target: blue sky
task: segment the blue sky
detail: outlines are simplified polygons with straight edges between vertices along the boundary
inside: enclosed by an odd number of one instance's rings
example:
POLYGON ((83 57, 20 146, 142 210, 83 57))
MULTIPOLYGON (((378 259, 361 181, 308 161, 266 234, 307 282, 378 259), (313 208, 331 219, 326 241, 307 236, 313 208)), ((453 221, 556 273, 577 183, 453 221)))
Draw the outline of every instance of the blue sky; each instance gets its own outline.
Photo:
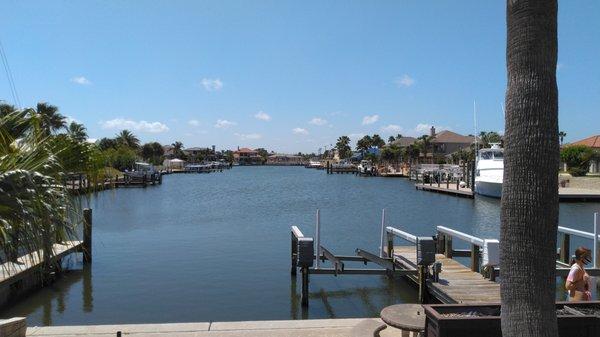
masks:
MULTIPOLYGON (((337 136, 379 133, 387 138, 390 134, 419 135, 427 132, 429 125, 466 134, 474 132, 473 101, 477 102, 479 130, 504 130, 502 110, 506 81, 505 58, 505 1, 123 1, 29 1, 3 0, 0 35, 23 107, 43 100, 59 106, 61 113, 85 124, 92 138, 112 136, 125 127, 133 131, 144 141, 156 140, 164 144, 179 140, 186 146, 216 146, 221 149, 239 146, 262 147, 281 152, 313 152, 335 143, 337 136)), ((569 141, 600 133, 599 113, 600 99, 600 1, 561 1, 559 5, 559 55, 560 129, 567 132, 569 141)), ((0 99, 13 102, 4 72, 0 76, 0 99)))

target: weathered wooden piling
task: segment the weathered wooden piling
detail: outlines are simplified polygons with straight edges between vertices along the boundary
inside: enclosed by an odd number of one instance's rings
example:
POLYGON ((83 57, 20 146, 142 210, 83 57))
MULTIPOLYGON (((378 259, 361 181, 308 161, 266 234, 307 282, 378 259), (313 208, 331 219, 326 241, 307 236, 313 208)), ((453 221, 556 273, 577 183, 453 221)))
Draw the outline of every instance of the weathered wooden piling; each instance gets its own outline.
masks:
POLYGON ((480 248, 478 245, 472 244, 471 247, 471 271, 478 272, 479 272, 480 256, 480 248))
POLYGON ((418 303, 426 303, 427 289, 427 270, 425 265, 418 265, 418 303))
POLYGON ((92 209, 87 208, 83 210, 83 218, 84 222, 83 233, 83 253, 84 263, 90 263, 92 260, 92 209))
POLYGON ((302 267, 302 279, 301 300, 301 305, 304 307, 308 307, 309 297, 309 272, 308 267, 302 267))

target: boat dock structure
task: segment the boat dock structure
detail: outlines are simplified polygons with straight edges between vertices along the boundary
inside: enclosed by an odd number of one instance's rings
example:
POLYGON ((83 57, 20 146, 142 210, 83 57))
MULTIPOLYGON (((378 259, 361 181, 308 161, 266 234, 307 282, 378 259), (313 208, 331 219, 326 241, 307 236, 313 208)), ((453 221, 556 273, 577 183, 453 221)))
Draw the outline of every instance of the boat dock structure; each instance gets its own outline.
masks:
MULTIPOLYGON (((380 247, 377 252, 370 252, 363 249, 355 249, 355 255, 337 255, 320 244, 320 214, 317 210, 317 220, 314 238, 305 236, 298 226, 291 226, 291 274, 296 275, 300 270, 302 280, 301 297, 301 306, 308 307, 309 297, 309 275, 327 275, 342 276, 347 274, 358 275, 373 275, 402 276, 411 281, 418 288, 418 298, 420 303, 493 303, 500 302, 500 284, 497 279, 501 272, 499 268, 499 255, 501 242, 496 239, 484 239, 443 226, 436 226, 434 235, 420 237, 397 228, 385 224, 385 209, 382 214, 380 247), (374 265, 378 268, 347 268, 344 263, 353 261, 374 265), (469 249, 456 249, 453 243, 461 242, 469 249), (455 258, 467 258, 468 264, 463 264, 455 258)), ((593 241, 593 268, 586 269, 591 276, 600 276, 600 219, 598 213, 594 213, 593 232, 586 232, 562 226, 558 228, 559 244, 557 251, 556 272, 557 276, 566 277, 570 269, 568 263, 570 256, 570 238, 574 236, 593 241)))
MULTIPOLYGON (((0 308, 19 298, 28 292, 39 287, 45 282, 45 277, 40 276, 40 272, 46 263, 43 251, 39 250, 40 251, 30 252, 19 257, 12 261, 5 262, 0 265, 0 308)), ((73 253, 83 253, 83 262, 86 264, 92 261, 92 209, 84 209, 83 214, 84 221, 83 232, 83 241, 71 241, 54 243, 52 247, 53 251, 52 259, 48 264, 54 267, 53 272, 60 272, 61 264, 62 259, 73 253)))

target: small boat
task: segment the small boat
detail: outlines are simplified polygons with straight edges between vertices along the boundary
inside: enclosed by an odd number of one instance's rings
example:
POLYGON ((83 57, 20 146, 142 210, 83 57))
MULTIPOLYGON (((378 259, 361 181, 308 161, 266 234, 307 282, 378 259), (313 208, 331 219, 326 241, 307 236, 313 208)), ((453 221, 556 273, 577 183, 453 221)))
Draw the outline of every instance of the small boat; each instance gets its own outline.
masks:
POLYGON ((310 160, 307 166, 309 168, 322 168, 322 165, 320 161, 316 160, 310 160))
POLYGON ((340 161, 340 162, 332 164, 332 168, 343 169, 349 169, 354 168, 354 164, 346 160, 345 160, 340 161))
POLYGON ((502 193, 503 171, 503 150, 497 143, 493 143, 490 148, 483 149, 479 150, 477 158, 475 177, 475 193, 486 196, 500 198, 502 193))
POLYGON ((369 160, 362 160, 358 166, 357 168, 359 173, 359 174, 366 175, 373 175, 375 172, 374 166, 373 166, 371 161, 369 160))
POLYGON ((124 172, 125 180, 128 182, 135 182, 142 181, 150 182, 156 180, 158 175, 161 173, 157 171, 153 165, 148 163, 142 162, 135 162, 133 170, 124 172))

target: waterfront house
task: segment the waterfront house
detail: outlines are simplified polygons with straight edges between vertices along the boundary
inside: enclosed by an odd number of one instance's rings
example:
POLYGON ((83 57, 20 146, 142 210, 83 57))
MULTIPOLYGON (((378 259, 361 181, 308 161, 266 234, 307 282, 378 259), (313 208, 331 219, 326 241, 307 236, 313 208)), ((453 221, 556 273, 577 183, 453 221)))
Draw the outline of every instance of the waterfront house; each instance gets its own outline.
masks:
POLYGON ((471 136, 466 136, 447 130, 436 133, 435 127, 432 126, 430 136, 430 146, 424 157, 425 162, 436 163, 444 161, 451 156, 451 154, 463 149, 468 149, 475 141, 475 137, 471 136))
POLYGON ((267 164, 270 165, 291 165, 289 166, 298 165, 303 165, 304 163, 303 157, 298 155, 284 154, 272 154, 268 156, 267 160, 267 164))
POLYGON ((398 138, 397 138, 389 144, 395 146, 399 148, 405 148, 409 146, 414 145, 417 140, 416 138, 412 137, 400 137, 398 138))
POLYGON ((162 146, 163 150, 163 155, 168 158, 172 158, 175 154, 174 151, 174 147, 171 145, 164 145, 162 146))
POLYGON ((183 152, 189 159, 189 161, 194 163, 204 161, 214 161, 218 159, 216 153, 214 144, 212 148, 206 147, 192 147, 184 149, 183 152))
MULTIPOLYGON (((600 173, 600 135, 595 135, 569 144, 566 146, 575 145, 582 145, 587 146, 591 148, 599 154, 597 156, 591 160, 589 169, 589 173, 596 174, 600 173)), ((564 164, 564 169, 567 170, 566 164, 564 164)))
POLYGON ((237 147, 239 148, 233 152, 234 161, 242 165, 258 165, 262 164, 263 158, 259 155, 258 151, 248 148, 241 148, 237 147))

